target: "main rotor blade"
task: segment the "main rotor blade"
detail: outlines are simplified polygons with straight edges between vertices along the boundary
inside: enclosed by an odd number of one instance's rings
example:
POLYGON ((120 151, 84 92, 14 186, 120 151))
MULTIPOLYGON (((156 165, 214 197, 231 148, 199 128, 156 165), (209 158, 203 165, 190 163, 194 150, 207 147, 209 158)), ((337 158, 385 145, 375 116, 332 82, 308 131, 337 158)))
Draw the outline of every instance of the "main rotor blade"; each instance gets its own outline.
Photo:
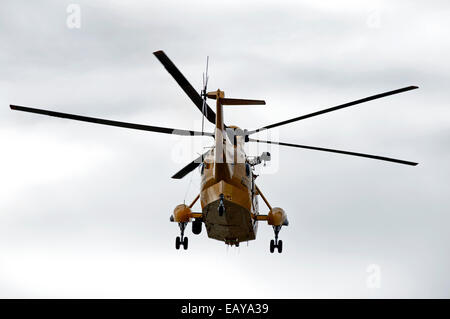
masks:
POLYGON ((407 165, 415 166, 419 164, 418 163, 397 159, 382 156, 359 153, 340 150, 332 149, 303 145, 287 143, 270 141, 256 139, 250 138, 249 141, 254 142, 261 143, 274 144, 278 145, 285 146, 315 150, 342 154, 362 157, 391 162, 407 165))
POLYGON ((210 133, 204 133, 196 131, 187 130, 153 126, 140 124, 130 123, 104 119, 89 117, 78 115, 66 113, 52 111, 41 109, 27 107, 14 105, 10 105, 10 108, 13 110, 21 111, 51 116, 92 123, 113 126, 132 129, 162 133, 168 134, 181 135, 201 136, 202 135, 214 137, 214 134, 210 133))
POLYGON ((181 179, 200 165, 203 161, 206 156, 210 151, 208 151, 198 157, 188 164, 183 168, 171 177, 174 179, 181 179))
POLYGON ((215 113, 207 104, 205 105, 206 109, 204 114, 203 112, 203 100, 196 90, 193 87, 179 70, 162 50, 153 53, 156 57, 163 65, 166 69, 172 76, 180 86, 183 90, 208 120, 211 123, 215 124, 215 113))
POLYGON ((419 88, 416 86, 409 86, 403 88, 383 93, 371 96, 361 99, 346 103, 336 106, 318 111, 287 120, 269 125, 263 127, 259 129, 247 132, 249 135, 268 129, 276 127, 294 122, 319 115, 334 111, 355 105, 388 96, 419 88))

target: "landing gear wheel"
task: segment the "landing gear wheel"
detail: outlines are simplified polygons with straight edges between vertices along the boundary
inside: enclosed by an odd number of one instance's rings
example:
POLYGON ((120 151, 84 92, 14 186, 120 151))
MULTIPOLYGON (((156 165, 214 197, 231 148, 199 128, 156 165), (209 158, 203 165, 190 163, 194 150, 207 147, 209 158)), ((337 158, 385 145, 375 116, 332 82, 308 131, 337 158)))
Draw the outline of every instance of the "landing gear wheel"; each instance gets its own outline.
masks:
POLYGON ((278 241, 277 250, 278 248, 278 253, 282 253, 282 250, 283 244, 282 240, 280 240, 278 241))
POLYGON ((187 223, 188 222, 179 222, 178 224, 180 228, 180 234, 182 236, 177 236, 176 239, 175 246, 177 250, 179 249, 182 244, 184 246, 182 247, 186 250, 188 246, 188 242, 187 237, 184 237, 184 233, 187 223))
POLYGON ((192 223, 192 232, 197 235, 201 233, 202 229, 202 221, 197 219, 192 223))
POLYGON ((278 240, 278 235, 282 225, 278 225, 280 226, 273 226, 274 234, 275 234, 275 238, 274 240, 272 239, 270 243, 270 251, 272 254, 275 250, 275 247, 278 251, 278 253, 281 253, 283 248, 283 244, 282 240, 278 240))

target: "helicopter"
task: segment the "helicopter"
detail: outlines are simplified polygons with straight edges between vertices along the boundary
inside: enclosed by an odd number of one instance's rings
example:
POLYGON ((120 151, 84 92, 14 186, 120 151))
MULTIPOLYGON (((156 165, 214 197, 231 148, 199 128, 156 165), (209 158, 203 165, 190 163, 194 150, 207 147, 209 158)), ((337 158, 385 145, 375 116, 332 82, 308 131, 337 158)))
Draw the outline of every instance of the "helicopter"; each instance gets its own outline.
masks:
POLYGON ((209 238, 221 241, 228 245, 239 247, 240 243, 255 240, 259 222, 264 222, 273 228, 274 238, 270 240, 269 250, 272 254, 276 249, 280 254, 283 250, 283 242, 279 237, 280 230, 290 224, 286 213, 281 207, 273 207, 255 182, 258 176, 255 172, 255 167, 271 160, 270 152, 264 152, 258 156, 248 156, 244 149, 245 143, 261 143, 349 155, 413 166, 419 163, 388 157, 313 146, 251 138, 253 134, 349 107, 384 97, 416 89, 419 86, 409 86, 356 100, 250 130, 224 124, 224 106, 235 105, 266 105, 264 100, 241 99, 225 97, 225 92, 219 89, 209 92, 207 88, 208 78, 208 59, 206 65, 206 71, 203 75, 203 89, 198 93, 166 54, 161 50, 153 53, 202 114, 202 131, 197 131, 155 126, 109 120, 16 105, 9 106, 13 110, 124 128, 185 136, 206 136, 214 139, 214 146, 188 164, 172 176, 173 179, 181 179, 198 167, 201 178, 200 192, 189 205, 183 204, 177 205, 170 216, 170 221, 178 224, 181 234, 175 238, 175 247, 178 251, 182 245, 184 250, 188 250, 188 238, 185 234, 186 227, 191 222, 193 234, 197 235, 201 233, 204 224, 209 238), (204 132, 204 119, 215 125, 214 132, 204 132), (258 202, 260 196, 268 210, 268 214, 261 214, 258 202), (193 206, 200 199, 201 212, 193 212, 193 206), (208 100, 215 100, 215 112, 208 104, 208 100))

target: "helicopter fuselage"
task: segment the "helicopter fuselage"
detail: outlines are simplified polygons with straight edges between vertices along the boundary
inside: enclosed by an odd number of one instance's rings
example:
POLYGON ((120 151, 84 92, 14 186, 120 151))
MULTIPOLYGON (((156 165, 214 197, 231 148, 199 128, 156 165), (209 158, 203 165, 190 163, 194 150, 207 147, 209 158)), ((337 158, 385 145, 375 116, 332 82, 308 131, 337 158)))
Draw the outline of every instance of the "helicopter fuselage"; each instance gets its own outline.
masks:
POLYGON ((224 131, 223 108, 221 101, 224 97, 224 92, 219 90, 212 92, 208 96, 215 96, 216 102, 216 110, 215 147, 207 155, 201 167, 201 186, 200 197, 203 219, 209 237, 237 246, 241 242, 256 239, 257 221, 255 217, 258 213, 257 197, 255 196, 254 177, 244 151, 245 140, 243 136, 232 134, 240 128, 234 127, 227 127, 228 132, 224 131))
POLYGON ((243 149, 244 142, 238 136, 236 145, 231 144, 227 139, 223 144, 223 147, 216 145, 215 149, 211 150, 206 157, 200 169, 201 175, 201 184, 200 199, 202 210, 203 219, 207 231, 208 237, 222 241, 229 244, 237 244, 244 241, 254 240, 256 237, 258 223, 255 217, 259 214, 258 209, 258 203, 255 188, 253 172, 246 160, 246 156, 243 149), (224 156, 222 162, 216 162, 217 157, 217 152, 222 147, 224 156))

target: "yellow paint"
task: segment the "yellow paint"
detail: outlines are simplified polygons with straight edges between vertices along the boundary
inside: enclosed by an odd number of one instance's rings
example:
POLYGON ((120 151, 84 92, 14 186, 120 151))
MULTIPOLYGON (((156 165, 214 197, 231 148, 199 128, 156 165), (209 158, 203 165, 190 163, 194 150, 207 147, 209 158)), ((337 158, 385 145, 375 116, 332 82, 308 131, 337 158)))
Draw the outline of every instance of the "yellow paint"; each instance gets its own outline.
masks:
POLYGON ((180 223, 185 223, 190 221, 191 217, 191 210, 188 206, 184 204, 180 204, 175 207, 173 214, 174 221, 180 223))
POLYGON ((271 209, 268 214, 267 217, 267 221, 269 225, 278 226, 282 226, 285 221, 287 217, 283 209, 279 208, 280 207, 276 207, 272 209, 271 209))

